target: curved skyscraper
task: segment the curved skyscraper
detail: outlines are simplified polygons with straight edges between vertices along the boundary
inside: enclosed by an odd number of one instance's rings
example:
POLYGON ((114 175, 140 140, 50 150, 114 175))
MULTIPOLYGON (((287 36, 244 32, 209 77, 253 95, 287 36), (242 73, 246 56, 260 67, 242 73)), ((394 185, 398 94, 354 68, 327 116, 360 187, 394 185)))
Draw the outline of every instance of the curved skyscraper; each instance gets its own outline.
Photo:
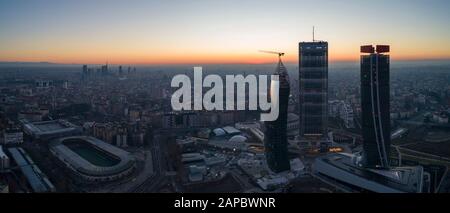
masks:
POLYGON ((266 129, 265 138, 265 144, 266 156, 269 168, 274 172, 280 172, 285 171, 290 169, 290 163, 288 158, 287 143, 287 119, 288 105, 290 90, 289 77, 287 71, 280 58, 274 75, 279 75, 279 81, 271 81, 271 87, 279 85, 279 114, 278 118, 274 121, 266 121, 265 124, 266 129))
POLYGON ((390 108, 389 72, 390 68, 389 55, 381 54, 389 51, 389 46, 379 45, 376 46, 376 53, 374 46, 361 46, 361 52, 366 54, 361 56, 361 96, 362 118, 362 129, 364 157, 364 163, 366 167, 374 167, 389 168, 390 137, 390 108))

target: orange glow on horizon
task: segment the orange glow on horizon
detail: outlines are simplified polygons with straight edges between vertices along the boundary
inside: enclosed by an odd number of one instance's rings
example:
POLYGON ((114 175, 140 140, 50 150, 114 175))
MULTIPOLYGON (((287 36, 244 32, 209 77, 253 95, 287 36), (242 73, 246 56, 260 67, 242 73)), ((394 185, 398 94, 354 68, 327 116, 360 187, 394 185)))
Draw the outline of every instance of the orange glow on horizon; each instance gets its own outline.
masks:
POLYGON ((390 54, 393 60, 450 60, 450 30, 448 26, 449 14, 447 9, 450 5, 449 1, 437 1, 432 4, 426 1, 408 1, 408 3, 387 1, 374 4, 368 1, 349 0, 344 2, 326 1, 317 4, 306 0, 288 1, 281 3, 274 1, 249 1, 227 0, 212 1, 202 0, 189 2, 157 1, 141 1, 131 4, 127 1, 89 1, 89 4, 76 1, 59 1, 45 2, 31 1, 24 4, 19 1, 11 1, 0 6, 0 61, 35 62, 47 62, 69 64, 133 64, 140 65, 179 64, 254 64, 277 63, 277 57, 269 54, 259 53, 258 49, 285 52, 284 63, 298 63, 298 43, 302 41, 312 41, 314 27, 314 39, 329 41, 329 62, 344 61, 360 61, 359 45, 373 44, 390 45, 392 50, 390 54), (369 15, 368 10, 383 12, 378 15, 369 15))
MULTIPOLYGON (((276 55, 270 55, 262 53, 255 53, 253 54, 194 54, 162 55, 132 55, 128 56, 122 55, 114 55, 109 57, 97 56, 87 56, 83 57, 79 56, 67 57, 40 57, 36 56, 26 57, 5 57, 0 55, 0 61, 7 62, 46 62, 66 64, 102 64, 106 62, 110 64, 125 64, 148 65, 152 65, 165 64, 169 65, 186 64, 261 64, 276 63, 278 59, 276 55)), ((410 54, 406 54, 398 55, 394 52, 389 54, 392 60, 403 60, 407 61, 422 60, 450 60, 450 55, 410 54)), ((359 61, 360 54, 358 52, 338 55, 330 51, 329 56, 329 62, 338 62, 359 61)), ((284 63, 298 63, 298 55, 287 53, 282 59, 284 63)))

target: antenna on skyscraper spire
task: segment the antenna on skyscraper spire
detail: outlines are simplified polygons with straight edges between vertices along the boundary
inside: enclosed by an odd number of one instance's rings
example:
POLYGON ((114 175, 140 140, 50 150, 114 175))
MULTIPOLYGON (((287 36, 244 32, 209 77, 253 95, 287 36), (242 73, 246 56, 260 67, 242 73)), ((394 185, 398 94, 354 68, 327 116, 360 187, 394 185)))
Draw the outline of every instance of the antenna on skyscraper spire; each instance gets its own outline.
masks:
POLYGON ((315 42, 315 28, 313 25, 312 37, 313 35, 313 42, 315 42))

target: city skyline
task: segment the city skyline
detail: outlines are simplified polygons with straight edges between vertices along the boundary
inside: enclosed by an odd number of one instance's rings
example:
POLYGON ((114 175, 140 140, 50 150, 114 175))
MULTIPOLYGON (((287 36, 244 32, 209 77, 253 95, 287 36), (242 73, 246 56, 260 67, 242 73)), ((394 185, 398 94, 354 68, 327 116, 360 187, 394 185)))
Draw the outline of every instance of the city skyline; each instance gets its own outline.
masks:
POLYGON ((0 33, 0 61, 40 62, 45 61, 56 63, 99 64, 107 62, 111 64, 247 64, 270 63, 274 62, 272 57, 258 52, 261 48, 286 52, 285 63, 294 63, 298 60, 297 49, 298 41, 312 41, 312 27, 316 25, 316 40, 328 40, 330 45, 329 56, 330 62, 341 61, 359 61, 358 47, 362 44, 379 43, 390 43, 392 60, 407 60, 450 59, 450 31, 446 25, 450 17, 446 10, 450 3, 446 1, 392 1, 374 4, 358 1, 322 1, 312 4, 305 1, 284 1, 280 2, 256 1, 239 2, 235 1, 194 1, 184 5, 179 2, 153 1, 135 1, 131 5, 127 2, 107 1, 61 2, 48 0, 44 2, 0 1, 0 25, 3 29, 0 33))
MULTIPOLYGON (((128 194, 163 193, 169 195, 145 203, 153 207, 189 208, 198 210, 284 208, 291 204, 300 209, 298 194, 387 193, 401 194, 406 193, 450 193, 450 17, 448 0, 380 0, 376 1, 346 0, 130 0, 85 0, 69 1, 47 0, 0 0, 0 194, 68 193, 83 194, 128 194), (198 197, 196 193, 212 195, 198 197)), ((377 201, 376 208, 387 209, 416 208, 419 203, 428 209, 436 204, 386 199, 377 201)), ((364 209, 373 204, 373 199, 366 204, 355 199, 337 198, 325 207, 348 205, 350 209, 364 209)), ((2 207, 22 206, 8 201, 2 207)), ((122 207, 128 210, 136 205, 132 202, 122 207)), ((118 201, 106 203, 103 207, 122 203, 118 201)), ((38 200, 32 207, 47 203, 38 200)))

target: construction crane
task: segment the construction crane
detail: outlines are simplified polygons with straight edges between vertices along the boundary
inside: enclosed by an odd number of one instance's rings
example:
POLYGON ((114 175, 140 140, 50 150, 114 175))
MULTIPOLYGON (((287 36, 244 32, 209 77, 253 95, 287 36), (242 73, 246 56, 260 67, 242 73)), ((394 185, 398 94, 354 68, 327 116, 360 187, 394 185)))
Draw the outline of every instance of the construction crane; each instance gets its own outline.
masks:
POLYGON ((281 60, 281 56, 284 56, 285 53, 272 51, 259 50, 259 52, 267 53, 272 54, 277 54, 281 60))

